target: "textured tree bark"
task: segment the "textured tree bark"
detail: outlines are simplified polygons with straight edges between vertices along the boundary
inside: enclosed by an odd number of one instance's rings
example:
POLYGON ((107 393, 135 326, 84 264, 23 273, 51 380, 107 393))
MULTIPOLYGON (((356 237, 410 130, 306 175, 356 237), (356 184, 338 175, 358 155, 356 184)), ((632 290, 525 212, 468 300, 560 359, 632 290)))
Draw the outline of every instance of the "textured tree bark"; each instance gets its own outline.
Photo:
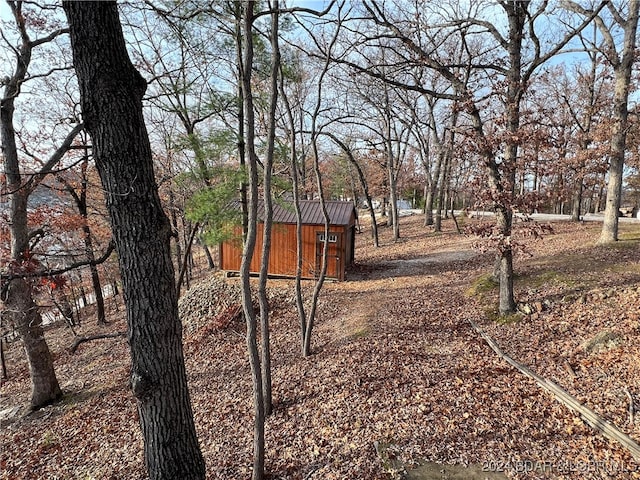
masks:
POLYGON ((616 69, 616 78, 614 94, 614 124, 611 142, 611 156, 609 169, 603 227, 598 243, 606 243, 618 241, 619 210, 621 205, 624 161, 626 143, 628 116, 627 106, 631 68, 629 67, 628 72, 621 72, 616 69))
POLYGON ((32 298, 32 289, 30 283, 23 279, 16 279, 11 281, 7 293, 5 302, 7 310, 13 315, 16 327, 21 338, 28 361, 31 383, 31 392, 30 405, 32 409, 36 409, 58 400, 62 395, 55 373, 51 354, 46 342, 45 342, 41 316, 32 298))
POLYGON ((69 23, 74 62, 81 94, 81 104, 86 127, 93 140, 94 156, 105 193, 120 267, 127 310, 128 334, 132 361, 131 386, 137 400, 144 441, 144 456, 150 479, 156 480, 185 479, 205 479, 205 467, 196 436, 184 362, 180 322, 177 309, 177 293, 170 253, 171 226, 161 206, 154 177, 151 150, 142 112, 142 98, 147 84, 131 63, 127 53, 118 14, 116 2, 81 2, 67 1, 63 4, 69 23))
POLYGON ((504 315, 515 312, 516 306, 513 287, 513 252, 510 240, 513 214, 511 209, 502 207, 496 214, 496 220, 498 228, 504 236, 504 241, 500 248, 500 252, 498 256, 499 274, 499 312, 504 315))

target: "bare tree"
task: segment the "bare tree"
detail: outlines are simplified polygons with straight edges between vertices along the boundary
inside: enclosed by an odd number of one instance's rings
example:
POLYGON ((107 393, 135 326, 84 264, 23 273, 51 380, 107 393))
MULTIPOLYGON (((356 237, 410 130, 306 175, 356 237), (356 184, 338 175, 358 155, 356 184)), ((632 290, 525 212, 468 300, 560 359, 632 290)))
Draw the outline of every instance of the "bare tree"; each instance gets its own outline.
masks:
MULTIPOLYGON (((297 256, 296 295, 296 302, 300 324, 302 355, 306 357, 311 355, 312 334, 315 324, 318 301, 326 277, 330 218, 326 209, 324 186, 320 169, 320 153, 318 145, 318 140, 323 131, 320 114, 323 109, 323 96, 324 82, 331 64, 331 55, 338 39, 343 13, 344 2, 339 4, 336 15, 337 19, 335 30, 325 42, 313 35, 308 25, 300 23, 301 27, 305 29, 320 52, 319 56, 323 59, 315 84, 315 103, 312 107, 309 116, 310 126, 308 130, 310 137, 310 145, 313 162, 313 171, 315 178, 316 195, 320 205, 324 226, 320 271, 316 271, 316 278, 312 293, 308 310, 305 307, 300 279, 302 270, 302 219, 300 205, 300 187, 297 167, 297 149, 292 151, 291 162, 293 181, 293 187, 294 207, 296 214, 297 256)), ((289 102, 285 98, 286 114, 289 123, 290 135, 295 133, 294 118, 289 102)), ((322 12, 311 11, 312 15, 323 16, 332 8, 333 2, 322 12)))
POLYGON ((271 11, 271 27, 270 31, 271 61, 269 95, 269 111, 268 115, 266 155, 263 164, 263 202, 264 206, 262 255, 258 291, 260 307, 261 329, 261 356, 263 399, 264 403, 263 407, 266 417, 272 413, 272 389, 270 343, 269 314, 269 303, 267 297, 267 285, 273 216, 272 179, 275 152, 276 132, 276 111, 278 102, 279 86, 279 77, 281 70, 281 56, 279 42, 279 0, 273 0, 268 3, 271 11))
POLYGON ((87 196, 88 190, 88 180, 87 171, 89 163, 89 155, 88 151, 90 147, 85 141, 84 155, 81 162, 79 175, 76 182, 73 183, 61 175, 57 175, 57 180, 62 184, 64 189, 73 200, 80 216, 82 219, 82 226, 81 226, 84 248, 84 254, 90 263, 89 268, 91 280, 95 298, 97 322, 100 326, 107 323, 105 311, 104 297, 97 264, 95 262, 96 258, 94 245, 95 239, 90 227, 89 220, 89 205, 87 196))
POLYGON ((369 190, 368 182, 364 172, 362 166, 359 164, 353 149, 335 134, 326 131, 322 133, 330 138, 333 142, 337 144, 347 157, 350 163, 356 170, 360 184, 366 201, 371 221, 371 234, 374 247, 379 247, 379 239, 378 230, 372 196, 369 190))
MULTIPOLYGON (((19 35, 19 45, 8 45, 15 56, 13 73, 1 81, 4 86, 0 103, 0 131, 7 193, 10 197, 9 222, 11 241, 10 261, 6 279, 4 277, 0 290, 0 297, 5 305, 7 317, 11 318, 22 340, 26 354, 31 378, 31 408, 38 408, 57 400, 62 394, 54 369, 51 353, 45 340, 41 316, 34 299, 32 280, 19 275, 23 272, 30 272, 38 261, 32 256, 33 242, 36 238, 38 229, 29 228, 27 216, 27 205, 30 196, 45 177, 53 172, 60 163, 83 126, 79 124, 72 128, 64 140, 49 158, 44 161, 41 168, 25 178, 19 155, 14 124, 15 104, 26 82, 37 77, 29 74, 32 58, 36 50, 66 33, 66 29, 56 29, 46 35, 32 40, 27 27, 29 12, 25 11, 23 1, 7 1, 19 35)), ((9 44, 8 38, 3 34, 2 39, 9 44)))
POLYGON ((247 232, 244 239, 240 271, 242 304, 246 325, 246 341, 252 378, 254 413, 253 460, 252 480, 262 480, 264 473, 264 457, 265 453, 264 436, 265 415, 263 383, 257 337, 257 319, 252 300, 252 292, 250 280, 251 264, 255 251, 257 233, 259 193, 258 188, 259 175, 256 148, 255 113, 252 80, 254 46, 253 39, 256 1, 250 0, 241 5, 243 58, 241 76, 244 117, 244 142, 248 171, 248 188, 247 192, 248 208, 247 232))
MULTIPOLYGON (((636 57, 637 35, 640 13, 640 0, 630 0, 626 2, 605 2, 608 8, 594 18, 602 39, 602 44, 593 44, 592 48, 597 49, 604 57, 613 70, 615 79, 613 106, 613 130, 611 140, 609 175, 604 221, 599 243, 606 243, 618 241, 618 220, 621 201, 624 164, 628 126, 628 104, 632 70, 636 57), (617 39, 618 33, 622 33, 622 44, 617 39)), ((591 13, 574 2, 567 2, 568 8, 588 18, 591 13)))
POLYGON ((116 2, 81 2, 67 1, 62 3, 68 19, 75 68, 79 83, 82 111, 86 127, 93 141, 93 153, 106 196, 120 268, 127 308, 128 336, 132 362, 131 387, 136 397, 144 441, 145 461, 150 478, 154 480, 185 479, 205 479, 205 469, 196 434, 187 382, 182 343, 182 326, 178 315, 176 286, 170 251, 171 226, 161 206, 154 175, 151 149, 142 112, 142 100, 147 84, 129 60, 116 2))
MULTIPOLYGON (((518 158, 521 103, 533 74, 591 22, 593 18, 604 6, 606 2, 601 3, 596 10, 588 12, 587 18, 544 51, 538 32, 538 21, 548 10, 546 2, 536 6, 531 1, 498 2, 506 26, 504 33, 492 22, 482 19, 480 15, 455 11, 444 24, 454 28, 465 48, 468 63, 478 72, 501 77, 504 82, 498 82, 494 93, 499 96, 504 109, 503 120, 505 134, 499 143, 487 133, 483 111, 486 102, 482 102, 482 95, 455 73, 457 66, 441 55, 443 39, 449 31, 426 25, 418 30, 424 37, 417 36, 415 31, 402 28, 406 24, 393 16, 398 13, 389 9, 381 2, 364 2, 364 7, 371 21, 387 30, 407 52, 407 59, 435 72, 450 85, 451 92, 444 95, 414 83, 408 84, 404 79, 382 78, 388 83, 435 96, 457 100, 470 122, 470 131, 485 172, 488 185, 487 192, 496 214, 496 226, 494 234, 498 244, 498 265, 500 285, 499 310, 502 314, 513 312, 516 306, 513 291, 513 250, 511 238, 513 218, 516 164, 518 158), (501 62, 486 62, 473 57, 472 38, 486 32, 495 46, 502 54, 501 62)), ((351 61, 352 66, 363 73, 372 74, 368 69, 351 61)))
POLYGON ((588 200, 587 196, 594 184, 599 182, 606 169, 606 160, 609 146, 601 140, 610 122, 602 120, 611 118, 611 90, 605 70, 596 57, 596 52, 590 52, 588 65, 578 64, 571 68, 564 65, 555 66, 538 80, 538 86, 530 104, 535 109, 533 117, 529 120, 532 140, 528 142, 529 158, 533 160, 521 168, 521 191, 524 176, 528 170, 535 172, 537 179, 534 189, 541 189, 540 174, 553 175, 564 180, 564 189, 558 191, 560 198, 570 200, 571 216, 572 221, 581 220, 588 200), (538 154, 548 152, 556 161, 549 162, 543 167, 535 158, 538 154))

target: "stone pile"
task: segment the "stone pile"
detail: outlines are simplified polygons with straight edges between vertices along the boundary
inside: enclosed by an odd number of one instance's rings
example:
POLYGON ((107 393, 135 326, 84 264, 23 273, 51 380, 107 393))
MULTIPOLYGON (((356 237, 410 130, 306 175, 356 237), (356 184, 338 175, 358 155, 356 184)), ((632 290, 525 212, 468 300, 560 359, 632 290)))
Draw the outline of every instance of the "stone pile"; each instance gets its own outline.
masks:
POLYGON ((183 324, 184 333, 190 333, 207 324, 211 319, 216 317, 218 314, 232 305, 241 303, 241 293, 239 279, 227 279, 218 274, 214 274, 194 285, 185 293, 181 297, 178 304, 179 314, 183 324))
MULTIPOLYGON (((183 325, 184 333, 188 334, 206 325, 226 310, 235 305, 241 305, 241 291, 239 278, 225 278, 221 273, 216 273, 191 286, 189 290, 182 295, 178 303, 179 312, 183 325)), ((286 308, 295 308, 295 296, 293 283, 288 281, 278 281, 267 286, 267 298, 270 306, 270 310, 286 308)), ((257 284, 253 284, 254 292, 253 304, 256 308, 258 304, 257 293, 257 284)))

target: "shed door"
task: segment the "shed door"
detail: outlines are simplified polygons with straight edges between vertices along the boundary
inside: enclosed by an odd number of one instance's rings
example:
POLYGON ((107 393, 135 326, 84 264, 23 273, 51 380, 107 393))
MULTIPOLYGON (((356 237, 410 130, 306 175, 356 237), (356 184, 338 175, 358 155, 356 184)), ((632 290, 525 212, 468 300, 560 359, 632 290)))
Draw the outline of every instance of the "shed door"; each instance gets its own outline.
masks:
MULTIPOLYGON (((343 234, 339 232, 330 232, 328 238, 327 267, 326 276, 342 280, 341 272, 342 273, 341 265, 342 259, 341 255, 343 240, 343 234)), ((315 271, 317 276, 321 269, 324 250, 324 231, 316 232, 316 266, 315 271)))

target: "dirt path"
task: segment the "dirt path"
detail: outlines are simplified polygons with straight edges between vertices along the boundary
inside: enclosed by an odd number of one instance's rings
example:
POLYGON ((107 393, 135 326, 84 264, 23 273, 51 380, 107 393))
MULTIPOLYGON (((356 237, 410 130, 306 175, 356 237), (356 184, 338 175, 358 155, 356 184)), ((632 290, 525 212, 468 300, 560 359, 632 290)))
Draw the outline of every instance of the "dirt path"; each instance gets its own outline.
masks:
POLYGON ((443 251, 432 252, 428 256, 416 258, 393 260, 381 263, 380 266, 385 272, 384 276, 389 277, 424 274, 428 270, 429 266, 452 266, 457 262, 463 262, 471 260, 479 254, 471 250, 447 250, 443 251))

